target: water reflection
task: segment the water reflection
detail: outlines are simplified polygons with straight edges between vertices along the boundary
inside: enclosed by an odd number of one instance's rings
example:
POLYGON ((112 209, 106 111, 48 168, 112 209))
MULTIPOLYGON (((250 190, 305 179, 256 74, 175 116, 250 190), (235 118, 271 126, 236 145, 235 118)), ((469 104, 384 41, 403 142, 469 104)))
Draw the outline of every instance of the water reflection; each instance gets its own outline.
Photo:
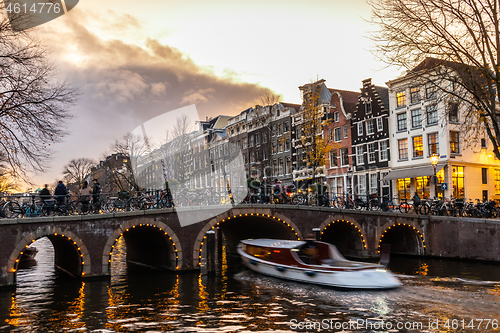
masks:
MULTIPOLYGON (((18 286, 15 292, 0 291, 0 317, 5 326, 0 325, 0 331, 65 331, 114 332, 137 331, 218 332, 290 330, 290 320, 316 322, 324 320, 340 323, 355 320, 402 322, 414 321, 428 324, 429 320, 485 318, 497 319, 500 312, 500 266, 424 259, 392 258, 390 267, 405 284, 401 289, 381 292, 348 292, 284 281, 259 275, 231 264, 223 257, 221 274, 209 277, 196 274, 180 274, 149 270, 142 267, 126 266, 126 243, 120 238, 114 250, 111 265, 112 276, 110 280, 94 281, 68 280, 57 274, 53 266, 53 248, 47 238, 36 242, 38 266, 18 271, 18 286)), ((359 332, 369 331, 360 327, 359 332)))

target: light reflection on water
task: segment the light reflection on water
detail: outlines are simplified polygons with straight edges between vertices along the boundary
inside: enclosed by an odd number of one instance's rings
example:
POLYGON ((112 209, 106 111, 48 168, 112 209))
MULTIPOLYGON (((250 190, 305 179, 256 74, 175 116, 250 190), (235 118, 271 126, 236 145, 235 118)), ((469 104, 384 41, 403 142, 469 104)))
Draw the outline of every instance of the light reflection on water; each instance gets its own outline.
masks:
MULTIPOLYGON (((440 319, 441 327, 447 319, 469 320, 473 318, 487 318, 500 320, 500 266, 424 259, 392 258, 391 268, 405 284, 397 290, 378 292, 356 292, 342 291, 284 281, 259 275, 237 267, 229 269, 225 256, 221 275, 210 278, 196 274, 176 274, 130 267, 125 264, 126 249, 121 238, 113 256, 111 281, 81 281, 64 279, 53 269, 53 249, 48 239, 42 239, 33 244, 39 249, 37 266, 18 270, 18 286, 15 292, 0 291, 0 331, 19 332, 51 331, 125 332, 157 332, 162 331, 185 332, 233 332, 258 331, 291 332, 290 320, 320 322, 324 319, 340 322, 362 319, 374 322, 381 320, 393 322, 421 322, 426 326, 430 320, 440 319)), ((357 332, 367 331, 360 328, 357 332)))

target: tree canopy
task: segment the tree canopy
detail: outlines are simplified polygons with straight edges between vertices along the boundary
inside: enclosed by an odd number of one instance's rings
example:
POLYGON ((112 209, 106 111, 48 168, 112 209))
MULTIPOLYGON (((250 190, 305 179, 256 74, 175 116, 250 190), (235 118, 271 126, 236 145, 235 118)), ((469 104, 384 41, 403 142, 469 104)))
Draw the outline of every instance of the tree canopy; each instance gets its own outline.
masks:
POLYGON ((55 68, 49 60, 47 49, 27 32, 13 32, 15 24, 23 24, 25 19, 30 18, 16 17, 9 20, 5 14, 0 20, 0 155, 8 166, 14 176, 27 179, 26 173, 30 171, 43 171, 50 156, 50 146, 65 136, 64 123, 71 116, 68 107, 74 103, 77 95, 76 90, 66 82, 57 80, 55 68))
POLYGON ((430 85, 444 93, 445 97, 461 103, 465 112, 463 128, 469 138, 476 138, 480 135, 486 135, 493 144, 494 152, 500 159, 500 129, 498 95, 500 88, 500 60, 498 56, 500 48, 500 0, 371 0, 372 14, 371 22, 376 26, 370 37, 375 43, 373 52, 379 59, 387 64, 411 71, 423 84, 430 85))

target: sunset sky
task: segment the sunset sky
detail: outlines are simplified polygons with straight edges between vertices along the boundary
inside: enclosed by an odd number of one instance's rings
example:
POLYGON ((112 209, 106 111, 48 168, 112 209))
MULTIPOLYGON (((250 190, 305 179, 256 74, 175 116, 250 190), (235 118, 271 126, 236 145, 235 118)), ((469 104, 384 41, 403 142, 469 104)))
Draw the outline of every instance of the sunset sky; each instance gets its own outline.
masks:
POLYGON ((282 102, 301 103, 298 87, 318 78, 324 78, 328 87, 348 90, 359 91, 362 79, 371 78, 378 86, 399 75, 398 71, 384 68, 369 51, 373 46, 367 36, 372 27, 363 20, 370 18, 370 8, 365 0, 269 1, 220 1, 216 0, 192 1, 151 0, 143 2, 118 0, 81 0, 77 7, 61 17, 34 29, 35 34, 51 49, 51 58, 57 66, 60 78, 65 79, 81 89, 81 95, 78 103, 72 110, 75 116, 68 124, 68 135, 55 148, 50 169, 45 173, 32 177, 37 187, 60 178, 63 166, 71 159, 81 157, 102 158, 113 141, 149 119, 180 107, 195 104, 201 118, 219 114, 234 115, 249 107, 259 103, 259 97, 269 89, 282 96, 282 102))

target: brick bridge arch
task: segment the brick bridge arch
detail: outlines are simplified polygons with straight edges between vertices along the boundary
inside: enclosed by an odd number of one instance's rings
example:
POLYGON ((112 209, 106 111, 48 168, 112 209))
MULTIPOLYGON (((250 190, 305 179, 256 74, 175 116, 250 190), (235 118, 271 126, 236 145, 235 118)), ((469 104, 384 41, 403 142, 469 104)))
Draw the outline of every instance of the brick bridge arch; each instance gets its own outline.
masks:
MULTIPOLYGON (((195 240, 193 248, 193 267, 195 268, 200 266, 201 262, 204 240, 207 232, 220 226, 222 229, 226 223, 237 220, 242 220, 246 218, 259 218, 275 224, 281 228, 285 227, 291 237, 293 237, 298 240, 303 239, 302 232, 296 224, 287 217, 279 213, 267 209, 263 214, 262 209, 242 208, 240 209, 236 208, 228 211, 213 218, 207 223, 203 227, 198 234, 195 240)), ((269 236, 264 235, 259 237, 265 238, 268 237, 273 239, 273 236, 278 234, 272 234, 269 236)), ((231 245, 235 245, 236 242, 233 240, 231 245)), ((238 242, 242 239, 237 239, 238 242)))
POLYGON ((18 266, 24 250, 37 240, 46 237, 50 240, 54 248, 55 261, 55 265, 66 272, 76 277, 84 277, 91 272, 91 259, 87 247, 79 237, 71 231, 60 227, 48 226, 47 227, 38 229, 25 235, 20 241, 18 241, 8 260, 7 267, 8 278, 9 283, 15 283, 18 266))
POLYGON ((380 253, 380 248, 382 244, 391 244, 391 253, 417 255, 425 255, 426 249, 424 232, 418 224, 412 221, 405 222, 389 221, 383 225, 378 235, 378 240, 377 253, 380 253))
MULTIPOLYGON (((183 264, 183 254, 181 242, 173 229, 164 223, 155 219, 150 220, 150 222, 134 219, 125 222, 113 231, 105 244, 102 256, 102 274, 107 275, 111 273, 111 262, 114 248, 120 237, 125 237, 127 248, 127 259, 129 259, 129 250, 134 251, 134 246, 133 242, 137 241, 138 237, 126 237, 141 229, 151 229, 144 235, 152 237, 143 241, 152 241, 156 243, 152 250, 159 250, 155 253, 151 253, 157 257, 160 255, 160 251, 169 251, 169 253, 163 253, 163 259, 155 264, 160 267, 178 270, 183 264), (165 249, 164 245, 169 245, 170 249, 165 249)), ((141 247, 141 244, 136 244, 135 247, 141 247)), ((149 263, 153 265, 156 263, 149 263)))
POLYGON ((361 224, 357 222, 355 218, 351 217, 345 217, 345 219, 337 218, 331 218, 329 217, 321 223, 319 227, 321 234, 321 240, 336 245, 338 249, 343 255, 348 256, 364 257, 367 256, 367 245, 365 231, 361 224), (332 231, 338 229, 343 233, 339 235, 332 231), (350 241, 354 241, 354 243, 348 244, 350 241), (339 226, 340 228, 335 228, 339 226))

